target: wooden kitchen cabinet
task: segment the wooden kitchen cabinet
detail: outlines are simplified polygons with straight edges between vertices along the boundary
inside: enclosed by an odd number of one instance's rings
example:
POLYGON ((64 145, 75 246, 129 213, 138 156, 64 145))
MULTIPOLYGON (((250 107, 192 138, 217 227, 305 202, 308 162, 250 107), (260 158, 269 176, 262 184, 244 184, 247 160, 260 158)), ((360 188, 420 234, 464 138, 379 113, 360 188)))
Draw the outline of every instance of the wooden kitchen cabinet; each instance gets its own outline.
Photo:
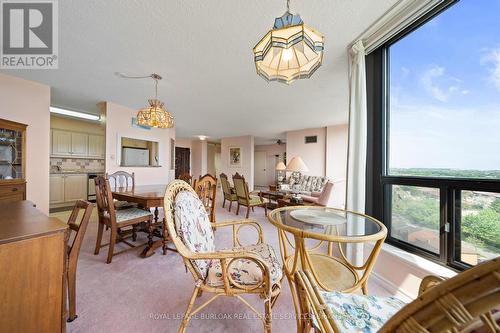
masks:
POLYGON ((65 203, 64 194, 64 175, 56 174, 52 174, 54 175, 50 175, 50 185, 49 183, 50 190, 49 201, 50 205, 55 204, 65 203))
POLYGON ((71 132, 71 155, 74 156, 74 155, 79 156, 87 156, 88 154, 88 142, 89 136, 88 134, 80 133, 73 132, 72 134, 71 132))
POLYGON ((69 174, 65 175, 64 182, 64 196, 65 202, 72 202, 78 200, 86 200, 87 196, 87 175, 81 174, 69 174))
POLYGON ((71 132, 64 131, 60 130, 55 130, 55 128, 52 132, 52 154, 60 156, 71 156, 71 150, 72 146, 71 141, 72 137, 71 132))
POLYGON ((72 204, 78 200, 87 200, 87 174, 52 174, 50 177, 50 196, 49 200, 51 207, 62 207, 65 203, 72 204))
POLYGON ((94 157, 103 158, 104 156, 105 144, 105 140, 104 136, 100 135, 97 135, 89 134, 88 139, 88 156, 90 157, 94 157))

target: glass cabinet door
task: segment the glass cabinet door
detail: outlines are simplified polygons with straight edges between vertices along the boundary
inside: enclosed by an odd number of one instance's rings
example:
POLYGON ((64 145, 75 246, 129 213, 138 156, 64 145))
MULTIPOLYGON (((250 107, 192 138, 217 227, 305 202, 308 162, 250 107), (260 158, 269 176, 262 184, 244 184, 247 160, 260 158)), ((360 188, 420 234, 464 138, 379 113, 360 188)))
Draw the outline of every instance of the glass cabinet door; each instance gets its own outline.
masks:
POLYGON ((25 179, 24 170, 24 153, 25 131, 26 126, 21 124, 15 123, 11 124, 11 122, 0 119, 0 180, 25 179))

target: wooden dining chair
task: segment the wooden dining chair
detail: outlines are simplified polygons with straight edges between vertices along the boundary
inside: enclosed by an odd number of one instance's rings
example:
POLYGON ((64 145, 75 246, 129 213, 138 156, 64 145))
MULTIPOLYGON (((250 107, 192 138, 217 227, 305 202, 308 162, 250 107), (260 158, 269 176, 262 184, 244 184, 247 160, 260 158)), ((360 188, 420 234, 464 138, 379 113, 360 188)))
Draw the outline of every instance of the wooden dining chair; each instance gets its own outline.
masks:
POLYGON ((192 186, 193 186, 193 177, 188 173, 184 173, 182 174, 177 178, 181 180, 182 180, 186 182, 192 186))
POLYGON ((200 177, 198 181, 196 181, 195 190, 198 196, 202 202, 208 213, 210 222, 215 225, 216 221, 216 206, 217 184, 217 178, 209 174, 204 175, 200 177))
POLYGON ((94 255, 99 254, 100 248, 109 245, 107 260, 108 265, 112 261, 112 257, 123 252, 114 253, 114 247, 117 242, 122 242, 133 248, 137 247, 126 240, 127 236, 131 234, 134 242, 135 240, 135 227, 142 223, 152 224, 153 216, 150 211, 137 208, 129 208, 120 210, 116 210, 113 204, 113 200, 111 188, 108 180, 101 176, 95 178, 96 190, 96 198, 98 210, 98 219, 99 217, 98 231, 94 255), (110 240, 108 244, 101 245, 104 226, 108 226, 111 230, 110 236, 110 240))
POLYGON ((500 311, 500 258, 496 258, 473 267, 447 280, 432 276, 423 279, 418 297, 410 303, 406 304, 394 297, 367 296, 324 291, 319 288, 312 274, 308 271, 297 271, 295 278, 296 287, 299 293, 302 320, 297 332, 308 332, 313 327, 317 332, 328 333, 354 332, 405 333, 414 333, 451 332, 456 333, 483 332, 500 333, 500 311))
POLYGON ((233 182, 238 202, 236 214, 239 215, 240 206, 244 206, 247 207, 246 219, 249 217, 250 210, 257 206, 263 207, 267 216, 267 203, 261 196, 251 195, 248 189, 248 185, 245 180, 243 176, 236 173, 233 177, 233 182))
POLYGON ((75 204, 68 220, 69 232, 69 240, 73 239, 71 243, 67 245, 67 254, 68 258, 67 273, 68 296, 69 306, 69 315, 67 321, 70 322, 77 318, 76 311, 76 274, 78 258, 83 240, 93 209, 93 205, 89 202, 81 200, 78 200, 75 204), (79 223, 76 222, 81 212, 82 214, 79 223), (74 236, 70 235, 74 233, 74 236))
POLYGON ((234 187, 232 187, 228 180, 227 175, 221 172, 220 177, 221 183, 223 191, 223 198, 224 196, 222 207, 224 208, 226 200, 230 202, 229 205, 229 212, 231 212, 232 204, 233 201, 238 201, 237 196, 234 187))
POLYGON ((258 222, 250 220, 230 221, 217 223, 217 228, 226 227, 231 227, 233 243, 231 248, 219 251, 216 250, 214 235, 206 210, 193 189, 185 181, 175 180, 167 186, 164 199, 164 210, 166 214, 164 227, 169 237, 182 257, 185 265, 192 275, 194 280, 194 289, 178 332, 185 332, 191 317, 220 296, 230 296, 236 298, 251 309, 263 323, 265 332, 271 333, 272 307, 281 290, 282 266, 273 247, 263 242, 262 228, 258 222), (239 237, 239 232, 247 226, 256 229, 258 236, 256 244, 252 245, 242 246, 239 237), (241 296, 246 295, 258 295, 263 300, 265 315, 259 312, 241 296), (203 292, 212 293, 212 297, 197 308, 193 309, 195 301, 203 292))
MULTIPOLYGON (((106 173, 106 177, 109 181, 112 192, 119 188, 124 189, 127 191, 132 191, 135 186, 135 173, 130 173, 123 171, 117 171, 111 174, 106 173)), ((114 200, 114 205, 117 210, 121 209, 125 209, 135 207, 137 207, 137 204, 125 201, 120 201, 114 200)))

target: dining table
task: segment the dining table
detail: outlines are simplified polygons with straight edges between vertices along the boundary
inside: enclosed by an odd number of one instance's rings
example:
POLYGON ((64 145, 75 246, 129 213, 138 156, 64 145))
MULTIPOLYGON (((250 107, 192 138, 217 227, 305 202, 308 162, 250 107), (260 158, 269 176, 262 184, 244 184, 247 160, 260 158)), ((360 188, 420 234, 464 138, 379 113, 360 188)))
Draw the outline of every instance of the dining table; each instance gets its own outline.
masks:
MULTIPOLYGON (((120 201, 125 201, 138 204, 142 208, 149 209, 153 209, 154 224, 149 223, 147 230, 148 234, 148 243, 142 254, 143 257, 148 257, 154 254, 154 251, 158 248, 163 246, 163 239, 167 237, 162 233, 166 232, 162 226, 160 234, 156 233, 157 228, 154 227, 158 225, 159 217, 159 207, 163 207, 164 203, 164 196, 167 185, 165 184, 155 184, 151 185, 136 185, 132 187, 116 187, 112 192, 113 198, 120 201), (162 239, 153 241, 153 235, 162 238, 162 239)), ((177 250, 172 248, 166 248, 166 249, 177 252, 177 250)))

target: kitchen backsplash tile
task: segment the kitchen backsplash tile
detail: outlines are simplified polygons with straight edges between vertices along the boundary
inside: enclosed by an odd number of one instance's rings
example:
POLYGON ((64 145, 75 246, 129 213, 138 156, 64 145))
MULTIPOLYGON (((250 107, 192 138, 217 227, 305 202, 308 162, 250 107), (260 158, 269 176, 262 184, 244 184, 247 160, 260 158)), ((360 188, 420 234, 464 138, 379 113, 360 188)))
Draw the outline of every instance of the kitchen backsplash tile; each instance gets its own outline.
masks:
POLYGON ((97 171, 101 170, 104 171, 105 167, 104 160, 100 159, 82 159, 60 158, 50 158, 50 167, 52 168, 59 167, 63 170, 81 170, 83 171, 88 170, 97 171))

